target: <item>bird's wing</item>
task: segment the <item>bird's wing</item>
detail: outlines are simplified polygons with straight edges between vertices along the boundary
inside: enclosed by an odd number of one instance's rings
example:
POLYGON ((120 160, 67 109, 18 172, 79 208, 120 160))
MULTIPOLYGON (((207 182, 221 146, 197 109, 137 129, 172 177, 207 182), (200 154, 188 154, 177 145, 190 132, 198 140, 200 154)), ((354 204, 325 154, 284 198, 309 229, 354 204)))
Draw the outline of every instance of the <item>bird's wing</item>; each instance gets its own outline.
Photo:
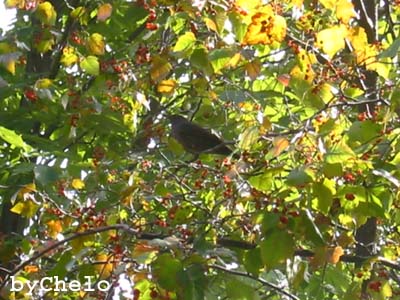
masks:
POLYGON ((194 153, 200 153, 217 146, 223 142, 215 135, 209 131, 201 127, 191 123, 188 123, 183 126, 179 126, 175 135, 175 137, 184 147, 188 151, 194 153))

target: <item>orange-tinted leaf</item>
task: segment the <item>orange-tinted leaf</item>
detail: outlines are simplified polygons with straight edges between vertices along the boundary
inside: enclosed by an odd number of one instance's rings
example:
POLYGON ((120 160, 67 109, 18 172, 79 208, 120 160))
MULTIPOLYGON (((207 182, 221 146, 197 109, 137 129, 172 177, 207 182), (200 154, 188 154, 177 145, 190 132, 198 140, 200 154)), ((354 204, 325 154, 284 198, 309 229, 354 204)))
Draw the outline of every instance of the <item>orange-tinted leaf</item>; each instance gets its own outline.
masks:
POLYGON ((254 80, 259 76, 261 69, 261 65, 260 61, 256 60, 255 60, 251 62, 250 62, 245 65, 245 69, 248 76, 253 80, 254 80))
POLYGON ((276 137, 273 141, 274 148, 273 149, 273 155, 276 156, 277 156, 288 147, 290 143, 289 142, 286 138, 280 137, 276 137))
POLYGON ((167 79, 169 80, 163 80, 159 83, 157 87, 157 91, 164 94, 171 95, 174 91, 177 86, 178 85, 176 81, 172 79, 167 79))
POLYGON ((90 53, 96 55, 103 55, 105 51, 105 44, 104 39, 102 35, 98 33, 93 33, 89 38, 87 42, 87 47, 90 53))
POLYGON ((114 268, 113 263, 109 262, 113 260, 113 257, 103 253, 101 253, 97 255, 96 259, 97 263, 95 266, 95 268, 99 275, 101 279, 107 278, 111 275, 114 268))
POLYGON ((101 21, 105 21, 106 20, 111 16, 113 8, 111 4, 107 3, 103 4, 98 8, 97 16, 97 20, 101 21))
POLYGON ((243 44, 248 45, 264 44, 265 45, 271 44, 274 42, 282 42, 286 35, 286 20, 281 16, 275 15, 273 9, 270 5, 266 5, 255 13, 252 17, 250 25, 249 25, 245 36, 243 40, 243 44))
POLYGON ((62 232, 63 228, 62 225, 61 220, 52 220, 48 221, 46 225, 47 225, 48 233, 51 238, 56 239, 58 234, 62 232))
POLYGON ((340 257, 344 254, 342 247, 338 246, 336 246, 336 247, 328 249, 327 254, 327 261, 330 263, 335 264, 339 262, 340 261, 340 257))
POLYGON ((290 79, 290 75, 288 74, 282 74, 280 75, 279 75, 277 79, 280 83, 286 87, 289 85, 290 79))
POLYGON ((28 273, 37 273, 39 270, 38 266, 34 265, 28 265, 24 267, 24 271, 28 273))

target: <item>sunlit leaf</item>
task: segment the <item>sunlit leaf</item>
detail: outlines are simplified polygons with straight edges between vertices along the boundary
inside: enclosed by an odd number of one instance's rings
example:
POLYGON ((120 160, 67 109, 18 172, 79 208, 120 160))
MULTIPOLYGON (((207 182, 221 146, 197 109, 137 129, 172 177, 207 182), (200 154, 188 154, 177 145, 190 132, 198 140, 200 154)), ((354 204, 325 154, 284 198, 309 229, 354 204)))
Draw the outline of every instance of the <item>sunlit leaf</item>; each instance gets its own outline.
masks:
POLYGON ((46 223, 48 232, 48 234, 51 238, 56 239, 58 234, 61 233, 63 229, 62 225, 61 220, 51 220, 46 223))
POLYGON ((96 263, 95 268, 100 278, 104 279, 105 278, 109 278, 113 271, 114 267, 112 262, 109 262, 113 260, 113 256, 108 255, 104 253, 100 253, 96 255, 96 259, 97 265, 96 263))
POLYGON ((167 80, 162 80, 157 86, 157 91, 164 94, 171 95, 174 91, 178 85, 178 84, 175 80, 171 79, 167 80))
POLYGON ((1 139, 15 147, 21 148, 25 150, 26 151, 28 151, 32 149, 32 147, 25 143, 21 136, 14 131, 6 128, 2 126, 0 126, 0 137, 1 139))
POLYGON ((245 130, 240 136, 239 148, 243 150, 250 150, 254 144, 256 144, 260 136, 259 135, 259 129, 257 126, 253 126, 245 129, 245 130))
POLYGON ((63 49, 62 56, 60 61, 64 66, 68 67, 78 62, 78 56, 75 52, 75 50, 73 47, 69 46, 68 46, 63 49))
POLYGON ((337 26, 325 29, 317 33, 316 44, 324 53, 328 54, 331 58, 340 50, 344 49, 345 45, 345 39, 347 36, 347 29, 343 26, 337 26))
POLYGON ((32 218, 36 213, 39 207, 34 201, 30 200, 26 200, 24 201, 20 201, 15 204, 11 209, 11 212, 15 213, 27 218, 32 218))
POLYGON ((74 189, 79 190, 84 188, 85 187, 85 183, 80 179, 78 178, 74 178, 71 183, 71 185, 74 189))
POLYGON ((264 44, 266 45, 271 44, 274 42, 279 42, 283 41, 286 35, 286 28, 287 26, 286 21, 283 17, 279 15, 275 15, 272 6, 266 5, 257 11, 252 17, 251 23, 248 27, 246 34, 243 40, 243 44, 248 45, 264 44))
POLYGON ((282 137, 276 137, 275 139, 274 137, 273 144, 274 148, 272 150, 274 156, 278 156, 289 146, 289 142, 286 138, 282 137))
POLYGON ((97 57, 93 56, 87 56, 87 57, 83 59, 80 63, 80 67, 87 73, 91 75, 98 75, 100 70, 100 65, 97 57))
POLYGON ((105 51, 105 45, 104 38, 101 34, 97 33, 93 33, 89 38, 87 42, 87 46, 90 53, 94 55, 103 55, 105 51))
POLYGON ((187 55, 193 52, 193 47, 196 41, 196 37, 195 36, 192 32, 189 31, 179 37, 173 49, 174 52, 181 52, 187 55))
POLYGON ((50 2, 46 1, 44 2, 39 4, 36 10, 36 15, 39 20, 44 24, 47 25, 54 25, 56 21, 57 15, 56 11, 52 4, 50 2))

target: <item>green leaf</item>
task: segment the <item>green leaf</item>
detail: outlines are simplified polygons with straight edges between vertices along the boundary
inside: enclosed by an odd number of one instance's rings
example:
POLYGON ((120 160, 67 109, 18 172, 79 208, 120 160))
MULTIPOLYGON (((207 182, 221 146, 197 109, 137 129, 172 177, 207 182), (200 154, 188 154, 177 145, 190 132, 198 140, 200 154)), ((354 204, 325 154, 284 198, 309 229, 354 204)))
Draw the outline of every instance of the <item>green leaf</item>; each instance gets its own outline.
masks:
POLYGON ((271 190, 273 183, 274 177, 273 179, 273 174, 269 172, 264 172, 263 174, 255 176, 250 177, 248 181, 249 182, 251 186, 260 191, 267 192, 271 190))
POLYGON ((18 148, 22 148, 22 149, 27 152, 33 149, 32 148, 32 147, 25 143, 22 138, 21 135, 19 135, 14 131, 6 128, 2 126, 0 126, 0 138, 4 140, 6 142, 18 148))
POLYGON ((400 46, 400 38, 397 38, 397 39, 393 41, 391 45, 385 50, 378 55, 378 58, 392 58, 396 56, 399 50, 400 46))
POLYGON ((159 285, 163 288, 172 291, 176 291, 180 286, 177 279, 181 272, 183 272, 183 267, 181 261, 175 258, 169 253, 164 253, 159 256, 154 262, 152 266, 153 266, 153 271, 159 285))
POLYGON ((244 280, 239 280, 231 276, 226 276, 225 280, 227 296, 227 299, 238 300, 251 300, 249 299, 255 300, 259 299, 259 297, 255 292, 255 291, 254 287, 250 286, 243 281, 244 280))
POLYGON ((320 211, 325 214, 327 214, 328 213, 333 201, 333 196, 336 192, 335 187, 335 182, 326 178, 321 182, 317 182, 313 184, 312 188, 314 197, 316 197, 316 201, 313 201, 313 208, 314 208, 320 211))
POLYGON ((328 178, 332 178, 337 176, 341 176, 343 175, 343 171, 342 164, 340 163, 332 163, 332 164, 323 162, 322 171, 324 175, 328 178))
POLYGON ((267 268, 273 268, 285 262, 285 260, 292 257, 294 253, 294 249, 295 245, 293 238, 288 232, 279 230, 275 230, 266 236, 260 244, 261 253, 261 257, 264 264, 267 268))
POLYGON ((245 267, 248 272, 255 276, 258 276, 263 265, 263 263, 261 257, 261 251, 259 247, 257 247, 257 248, 246 251, 244 255, 243 262, 243 263, 245 267))
POLYGON ((100 65, 97 57, 93 56, 88 56, 80 62, 80 67, 87 73, 94 76, 99 75, 100 67, 100 65))
POLYGON ((203 48, 199 48, 194 50, 190 58, 190 61, 193 66, 203 71, 206 75, 210 75, 214 73, 213 68, 209 60, 207 50, 203 48))
POLYGON ((233 50, 227 49, 219 49, 212 51, 209 55, 209 59, 213 68, 215 73, 217 73, 226 66, 231 59, 234 54, 233 50))
POLYGON ((349 138, 349 142, 352 143, 356 142, 363 143, 371 142, 374 138, 381 136, 380 134, 381 126, 377 124, 370 120, 365 120, 367 121, 355 121, 351 126, 347 134, 349 138))
POLYGON ((179 273, 179 278, 180 288, 178 293, 181 299, 203 300, 205 296, 204 292, 205 292, 207 285, 207 281, 204 272, 204 267, 200 264, 194 264, 187 267, 184 272, 179 273))
MULTIPOLYGON (((331 164, 340 164, 344 163, 349 160, 355 158, 355 154, 349 146, 343 142, 333 146, 332 148, 328 149, 328 150, 324 157, 326 163, 331 164)), ((338 170, 338 166, 336 165, 335 167, 337 172, 338 170)))
POLYGON ((196 41, 196 37, 193 33, 189 31, 179 37, 173 49, 174 52, 181 52, 179 56, 185 57, 189 55, 193 52, 193 47, 196 41))

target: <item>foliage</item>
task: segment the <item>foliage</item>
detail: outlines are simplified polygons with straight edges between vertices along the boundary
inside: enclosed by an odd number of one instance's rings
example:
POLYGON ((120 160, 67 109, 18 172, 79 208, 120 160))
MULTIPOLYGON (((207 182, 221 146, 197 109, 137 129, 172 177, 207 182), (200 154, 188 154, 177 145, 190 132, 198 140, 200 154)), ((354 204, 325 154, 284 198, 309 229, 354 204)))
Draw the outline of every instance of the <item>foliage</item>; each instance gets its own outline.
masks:
MULTIPOLYGON (((363 296, 373 299, 400 299, 399 260, 400 183, 399 94, 398 64, 400 1, 323 0, 245 1, 160 0, 134 1, 69 1, 5 0, 6 7, 18 9, 14 27, 0 40, 0 203, 2 210, 0 221, 0 296, 7 299, 22 299, 27 293, 10 290, 10 275, 26 282, 50 276, 83 282, 89 277, 94 283, 103 280, 114 284, 109 291, 72 291, 60 293, 50 288, 42 299, 105 299, 115 293, 122 299, 353 299, 363 296), (234 141, 239 159, 203 154, 196 160, 170 137, 166 114, 184 114, 197 123, 217 131, 228 141, 234 141)), ((35 289, 36 300, 43 291, 35 289)))

